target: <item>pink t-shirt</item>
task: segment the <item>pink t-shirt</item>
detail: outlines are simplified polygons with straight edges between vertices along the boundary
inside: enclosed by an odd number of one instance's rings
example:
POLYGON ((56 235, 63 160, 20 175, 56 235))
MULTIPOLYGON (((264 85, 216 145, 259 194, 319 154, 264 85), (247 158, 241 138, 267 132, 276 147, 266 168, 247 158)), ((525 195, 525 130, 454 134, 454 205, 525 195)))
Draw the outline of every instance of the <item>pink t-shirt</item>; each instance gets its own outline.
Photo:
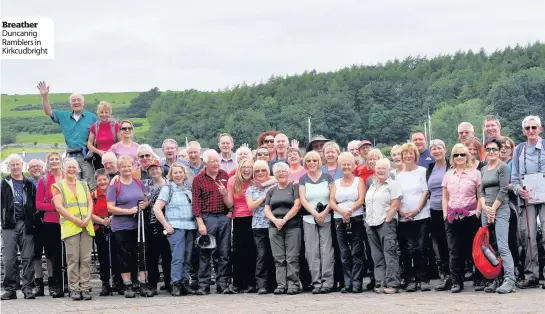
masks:
POLYGON ((449 196, 448 206, 454 209, 466 208, 471 205, 477 202, 477 189, 479 189, 481 184, 481 172, 475 169, 467 169, 461 172, 461 173, 454 169, 448 171, 443 178, 442 186, 447 188, 449 196))
POLYGON ((130 156, 132 157, 134 162, 134 166, 137 167, 139 163, 138 164, 137 150, 139 146, 139 144, 135 142, 132 142, 130 148, 126 148, 121 142, 119 142, 113 145, 112 145, 109 151, 113 152, 116 156, 118 158, 122 156, 130 156))
POLYGON ((245 196, 247 187, 248 186, 245 182, 243 185, 242 194, 235 194, 234 190, 235 178, 234 176, 229 178, 227 185, 227 189, 233 193, 233 217, 248 217, 252 216, 252 211, 248 207, 245 196))
MULTIPOLYGON (((90 133, 94 135, 96 139, 96 148, 103 151, 108 151, 112 145, 116 143, 116 138, 115 134, 112 134, 111 121, 106 122, 96 121, 90 128, 90 133), (96 125, 98 122, 98 136, 96 133, 96 125)), ((119 122, 115 122, 114 127, 116 134, 119 132, 119 122)))
POLYGON ((297 184, 299 183, 299 179, 308 172, 307 169, 303 168, 302 167, 300 171, 290 173, 289 177, 288 178, 289 182, 291 182, 295 184, 297 184))

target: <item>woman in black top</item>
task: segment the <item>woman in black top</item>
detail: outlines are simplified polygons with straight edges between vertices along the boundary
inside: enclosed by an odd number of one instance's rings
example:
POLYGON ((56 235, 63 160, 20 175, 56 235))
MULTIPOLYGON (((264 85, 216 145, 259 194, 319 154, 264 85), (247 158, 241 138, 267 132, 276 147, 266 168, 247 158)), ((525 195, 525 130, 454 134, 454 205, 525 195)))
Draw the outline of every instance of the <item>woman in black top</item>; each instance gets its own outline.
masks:
POLYGON ((274 294, 297 294, 301 292, 299 277, 299 256, 301 241, 301 232, 299 211, 301 207, 299 196, 298 187, 289 182, 289 166, 282 162, 278 162, 273 167, 273 173, 279 184, 270 190, 267 194, 264 211, 266 216, 270 221, 269 234, 272 252, 276 267, 276 273, 277 287, 274 291, 274 294))

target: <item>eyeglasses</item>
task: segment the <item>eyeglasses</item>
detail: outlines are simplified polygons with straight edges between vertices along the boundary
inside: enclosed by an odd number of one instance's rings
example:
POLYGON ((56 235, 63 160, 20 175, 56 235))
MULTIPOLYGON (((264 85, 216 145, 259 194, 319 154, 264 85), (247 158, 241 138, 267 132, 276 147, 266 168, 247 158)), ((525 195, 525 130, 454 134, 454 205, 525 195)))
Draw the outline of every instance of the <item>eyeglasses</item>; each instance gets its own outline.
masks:
POLYGON ((486 150, 486 152, 497 152, 500 150, 496 147, 487 147, 486 150))
POLYGON ((265 142, 266 144, 269 143, 274 143, 274 139, 270 140, 264 140, 264 144, 265 142))
POLYGON ((133 127, 121 127, 120 129, 123 131, 132 131, 133 129, 133 127))
POLYGON ((319 161, 315 159, 309 159, 305 161, 308 163, 312 163, 311 162, 317 163, 319 161))
POLYGON ((284 170, 278 170, 274 173, 277 174, 284 174, 289 172, 285 170, 284 170))
POLYGON ((258 151, 257 156, 269 156, 269 153, 267 152, 259 152, 258 151))
POLYGON ((512 149, 512 147, 510 146, 505 145, 501 147, 503 148, 501 149, 512 149))
POLYGON ((537 130, 538 128, 538 126, 526 126, 524 129, 527 131, 531 130, 529 129, 533 130, 537 130))
POLYGON ((255 169, 254 172, 257 173, 267 173, 270 171, 266 169, 255 169))
POLYGON ((464 153, 459 153, 457 154, 453 154, 453 156, 454 158, 465 157, 468 155, 464 153))
POLYGON ((144 158, 150 158, 151 156, 151 154, 142 154, 144 155, 140 155, 139 158, 143 159, 144 158))
POLYGON ((39 165, 33 165, 28 168, 41 168, 41 166, 39 165))

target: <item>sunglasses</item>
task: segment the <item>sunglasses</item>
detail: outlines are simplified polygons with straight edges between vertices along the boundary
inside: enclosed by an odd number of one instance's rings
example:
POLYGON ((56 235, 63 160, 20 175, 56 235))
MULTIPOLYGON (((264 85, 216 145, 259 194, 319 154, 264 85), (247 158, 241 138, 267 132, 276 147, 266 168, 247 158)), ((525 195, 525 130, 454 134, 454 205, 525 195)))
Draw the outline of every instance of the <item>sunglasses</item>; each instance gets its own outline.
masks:
POLYGON ((120 129, 123 131, 132 131, 133 129, 133 127, 121 127, 120 129))
POLYGON ((454 158, 465 157, 468 155, 464 153, 459 153, 457 154, 453 154, 453 156, 454 158))
POLYGON ((494 147, 487 147, 486 150, 486 152, 498 152, 499 150, 498 148, 494 147))
POLYGON ((266 169, 257 169, 253 171, 256 173, 267 173, 270 171, 266 169))
POLYGON ((142 154, 144 155, 141 155, 138 157, 142 159, 143 158, 150 158, 151 156, 151 154, 142 154))
POLYGON ((305 161, 308 163, 312 162, 316 163, 319 161, 315 159, 310 159, 305 161))
POLYGON ((269 156, 269 153, 267 152, 261 152, 257 153, 257 156, 269 156))
POLYGON ((264 143, 274 143, 274 139, 272 140, 264 140, 264 143))
POLYGON ((538 126, 526 126, 524 129, 527 131, 531 130, 529 129, 533 130, 537 130, 538 128, 538 126))

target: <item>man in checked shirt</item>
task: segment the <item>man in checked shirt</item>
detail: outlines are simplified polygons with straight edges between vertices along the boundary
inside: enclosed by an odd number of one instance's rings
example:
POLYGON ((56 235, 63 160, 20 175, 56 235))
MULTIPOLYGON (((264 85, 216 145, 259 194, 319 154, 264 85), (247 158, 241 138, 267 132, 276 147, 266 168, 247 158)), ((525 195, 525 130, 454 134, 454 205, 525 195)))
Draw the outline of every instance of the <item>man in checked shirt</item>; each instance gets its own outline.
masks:
MULTIPOLYGON (((214 150, 211 149, 204 152, 203 157, 203 161, 205 165, 205 170, 201 172, 194 178, 192 187, 193 201, 193 214, 197 222, 198 230, 201 235, 207 234, 212 235, 216 238, 216 247, 217 261, 216 277, 217 293, 230 294, 236 293, 229 286, 228 267, 231 237, 231 220, 225 215, 230 211, 225 203, 227 196, 226 186, 229 178, 227 173, 220 168, 220 155, 214 150)), ((212 249, 200 249, 199 276, 199 288, 196 295, 205 295, 210 293, 212 249)))

